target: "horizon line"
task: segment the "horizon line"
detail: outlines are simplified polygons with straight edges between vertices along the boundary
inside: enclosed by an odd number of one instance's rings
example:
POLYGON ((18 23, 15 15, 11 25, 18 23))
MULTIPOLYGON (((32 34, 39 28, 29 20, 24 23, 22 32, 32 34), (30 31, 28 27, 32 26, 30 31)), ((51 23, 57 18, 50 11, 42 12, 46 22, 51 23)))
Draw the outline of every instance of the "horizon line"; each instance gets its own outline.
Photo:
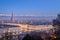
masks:
MULTIPOLYGON (((20 15, 22 14, 19 15, 13 14, 13 16, 44 16, 49 17, 47 16, 52 16, 56 17, 58 15, 20 15)), ((0 16, 12 16, 12 14, 0 14, 0 16)))

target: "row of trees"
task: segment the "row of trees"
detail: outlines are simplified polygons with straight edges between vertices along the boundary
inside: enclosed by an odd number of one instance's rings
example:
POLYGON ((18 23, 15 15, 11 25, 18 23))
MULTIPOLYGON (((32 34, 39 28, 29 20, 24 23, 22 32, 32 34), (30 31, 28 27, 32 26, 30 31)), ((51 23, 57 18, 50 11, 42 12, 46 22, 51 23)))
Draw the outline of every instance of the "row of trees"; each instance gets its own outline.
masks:
POLYGON ((58 14, 56 19, 53 20, 53 25, 55 30, 55 34, 60 35, 60 14, 58 14))

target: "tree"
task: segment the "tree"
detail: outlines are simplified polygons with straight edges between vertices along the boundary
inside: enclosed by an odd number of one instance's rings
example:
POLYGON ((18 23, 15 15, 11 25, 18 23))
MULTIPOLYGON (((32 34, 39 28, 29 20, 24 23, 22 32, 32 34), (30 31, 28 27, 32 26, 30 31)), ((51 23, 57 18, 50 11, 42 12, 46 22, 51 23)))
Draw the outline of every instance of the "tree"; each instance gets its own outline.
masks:
POLYGON ((22 39, 25 40, 36 40, 28 34, 26 34, 26 36, 22 39))
POLYGON ((59 33, 60 29, 60 14, 58 14, 57 18, 53 20, 53 25, 55 29, 55 33, 60 35, 60 31, 59 33))

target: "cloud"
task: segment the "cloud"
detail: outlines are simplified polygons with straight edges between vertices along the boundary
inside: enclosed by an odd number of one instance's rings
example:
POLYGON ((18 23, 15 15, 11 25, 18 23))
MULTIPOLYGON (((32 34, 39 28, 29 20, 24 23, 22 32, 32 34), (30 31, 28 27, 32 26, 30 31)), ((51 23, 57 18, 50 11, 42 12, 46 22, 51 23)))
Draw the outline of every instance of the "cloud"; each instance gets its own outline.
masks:
MULTIPOLYGON (((46 17, 51 16, 56 17, 58 15, 18 15, 14 14, 14 16, 45 16, 46 17)), ((12 16, 12 14, 0 14, 0 16, 12 16)))
POLYGON ((0 16, 12 16, 9 14, 0 14, 0 16))

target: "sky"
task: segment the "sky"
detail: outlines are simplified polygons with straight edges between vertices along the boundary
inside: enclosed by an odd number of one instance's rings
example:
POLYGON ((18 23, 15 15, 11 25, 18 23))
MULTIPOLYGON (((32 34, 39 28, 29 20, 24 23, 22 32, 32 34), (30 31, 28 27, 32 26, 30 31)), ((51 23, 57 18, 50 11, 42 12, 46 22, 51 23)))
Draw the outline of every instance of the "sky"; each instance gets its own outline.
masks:
POLYGON ((0 0, 0 14, 6 14, 10 15, 12 12, 12 10, 14 14, 17 15, 30 15, 28 16, 33 15, 38 15, 36 16, 41 15, 39 16, 47 15, 45 16, 49 15, 53 15, 53 16, 57 15, 60 11, 60 0, 0 0))

